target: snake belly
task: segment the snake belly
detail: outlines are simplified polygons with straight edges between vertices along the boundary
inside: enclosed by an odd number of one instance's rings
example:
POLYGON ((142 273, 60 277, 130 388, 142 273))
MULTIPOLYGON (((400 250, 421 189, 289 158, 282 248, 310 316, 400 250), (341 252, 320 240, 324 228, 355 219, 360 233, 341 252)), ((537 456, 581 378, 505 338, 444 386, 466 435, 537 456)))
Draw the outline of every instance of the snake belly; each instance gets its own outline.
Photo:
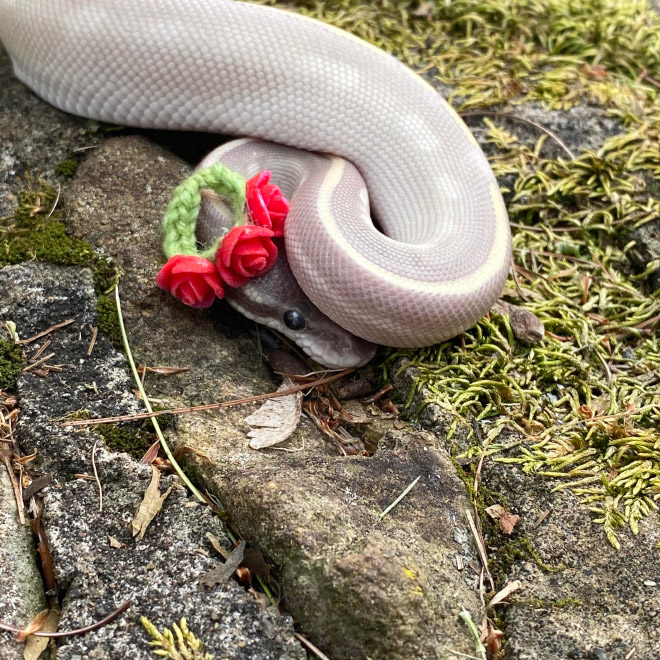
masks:
POLYGON ((338 325, 369 342, 404 347, 424 346, 450 338, 473 325, 497 299, 508 273, 511 255, 509 226, 503 200, 486 159, 466 126, 433 88, 390 55, 340 30, 290 12, 228 0, 0 0, 0 37, 12 59, 16 75, 44 99, 62 110, 98 120, 143 128, 206 131, 261 138, 300 149, 334 155, 322 176, 311 177, 287 220, 286 249, 291 270, 313 304, 338 325), (362 175, 355 182, 347 173, 352 166, 362 175))

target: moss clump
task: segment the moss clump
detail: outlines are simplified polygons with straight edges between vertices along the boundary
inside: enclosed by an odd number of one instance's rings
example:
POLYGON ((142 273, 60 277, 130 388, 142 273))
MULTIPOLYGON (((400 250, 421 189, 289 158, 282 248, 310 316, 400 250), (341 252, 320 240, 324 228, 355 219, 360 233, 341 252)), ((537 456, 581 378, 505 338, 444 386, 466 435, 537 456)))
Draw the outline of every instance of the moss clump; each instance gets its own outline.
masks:
POLYGON ((28 188, 19 193, 17 205, 14 216, 0 220, 0 267, 34 260, 69 266, 85 266, 92 269, 97 292, 107 291, 114 283, 117 271, 111 261, 94 250, 90 244, 85 241, 67 235, 61 212, 56 207, 58 196, 57 191, 49 184, 42 180, 28 182, 28 188))
POLYGON ((127 453, 134 458, 139 459, 143 456, 148 448, 155 440, 155 435, 142 425, 138 427, 126 425, 112 424, 101 424, 94 428, 95 432, 102 436, 107 447, 114 451, 127 453))
MULTIPOLYGON (((512 225, 517 281, 504 292, 511 302, 528 308, 543 321, 548 335, 540 347, 523 346, 514 339, 508 320, 494 313, 457 339, 428 349, 390 352, 384 366, 386 370, 405 357, 421 374, 408 403, 420 389, 428 401, 465 416, 474 416, 485 424, 489 455, 512 451, 505 460, 539 473, 582 498, 613 545, 618 546, 617 531, 623 524, 636 534, 640 518, 656 508, 660 493, 660 393, 654 379, 660 364, 660 346, 657 331, 660 308, 660 293, 652 289, 650 276, 660 269, 658 260, 634 268, 626 255, 635 248, 635 230, 660 218, 659 166, 656 146, 660 140, 660 19, 643 0, 622 3, 615 0, 464 0, 436 3, 420 2, 417 12, 404 0, 369 5, 356 0, 296 3, 302 12, 348 30, 393 53, 414 68, 452 87, 450 99, 459 110, 478 108, 515 113, 515 105, 535 101, 550 109, 566 109, 582 104, 596 105, 619 126, 619 133, 605 140, 600 149, 570 155, 545 135, 535 141, 523 142, 500 122, 483 120, 491 146, 491 163, 506 199, 512 225), (527 442, 502 440, 506 428, 519 432, 527 442)), ((472 447, 467 456, 481 453, 481 447, 472 447)))
POLYGON ((24 365, 24 359, 19 346, 11 339, 0 336, 0 391, 12 390, 15 388, 17 379, 24 365))
POLYGON ((96 307, 97 315, 97 323, 99 328, 110 340, 113 346, 119 350, 123 351, 123 343, 118 316, 118 312, 114 296, 110 294, 101 294, 98 298, 96 307))
POLYGON ((55 174, 64 178, 72 178, 76 173, 80 164, 76 160, 72 158, 68 158, 58 163, 55 168, 55 174))
POLYGON ((97 306, 98 322, 100 330, 109 336, 114 346, 121 349, 122 345, 114 300, 106 292, 113 287, 117 276, 116 269, 111 260, 95 251, 86 241, 69 236, 60 211, 56 208, 58 197, 57 191, 49 184, 42 180, 34 181, 28 180, 28 188, 19 193, 17 206, 13 217, 0 219, 0 267, 34 260, 69 266, 87 267, 92 268, 96 292, 99 296, 97 306))

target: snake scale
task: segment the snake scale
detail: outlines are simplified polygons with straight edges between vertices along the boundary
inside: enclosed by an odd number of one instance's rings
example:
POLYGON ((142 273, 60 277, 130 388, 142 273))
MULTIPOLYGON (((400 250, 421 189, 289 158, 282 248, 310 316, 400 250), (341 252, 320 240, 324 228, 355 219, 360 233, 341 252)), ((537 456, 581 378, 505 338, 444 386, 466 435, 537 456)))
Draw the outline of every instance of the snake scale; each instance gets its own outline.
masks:
POLYGON ((368 360, 377 344, 408 347, 429 345, 449 338, 472 326, 498 298, 508 273, 511 252, 508 219, 501 195, 486 159, 467 127, 434 89, 395 58, 341 30, 289 11, 227 0, 0 0, 0 38, 12 58, 16 76, 48 102, 67 112, 107 122, 145 128, 204 131, 255 138, 222 147, 216 156, 251 174, 258 164, 267 166, 292 201, 284 238, 288 262, 235 303, 245 314, 283 330, 317 360, 329 366, 351 366, 368 360), (283 328, 281 310, 293 305, 308 320, 303 329, 283 328), (277 298, 280 292, 289 298, 268 311, 251 309, 267 298, 277 298))

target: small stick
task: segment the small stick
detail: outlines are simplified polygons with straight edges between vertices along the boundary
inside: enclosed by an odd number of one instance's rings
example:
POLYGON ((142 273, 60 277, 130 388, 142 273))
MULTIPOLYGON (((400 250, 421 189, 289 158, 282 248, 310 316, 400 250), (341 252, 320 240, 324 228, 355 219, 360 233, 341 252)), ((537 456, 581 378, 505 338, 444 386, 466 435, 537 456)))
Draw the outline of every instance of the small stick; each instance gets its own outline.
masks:
POLYGON ((3 454, 3 462, 4 462, 12 484, 16 501, 19 518, 21 525, 25 525, 24 508, 23 499, 20 492, 20 488, 13 470, 9 457, 3 454))
POLYGON ((495 591, 494 582, 492 577, 488 568, 488 560, 485 548, 471 512, 469 510, 465 510, 465 514, 477 545, 483 568, 491 586, 491 591, 495 591))
POLYGON ((268 399, 282 397, 340 379, 354 371, 354 369, 346 369, 339 373, 309 383, 301 384, 285 390, 247 397, 224 402, 155 411, 151 412, 85 420, 62 421, 61 426, 83 426, 145 419, 167 414, 172 415, 220 409, 268 399))
POLYGON ((560 137, 551 130, 544 126, 532 120, 511 113, 494 111, 479 111, 468 111, 459 113, 459 116, 463 117, 478 116, 489 116, 502 117, 526 123, 536 128, 549 136, 563 149, 572 160, 576 158, 573 153, 560 137))
POLYGON ((95 345, 98 333, 98 327, 94 326, 93 327, 90 322, 89 327, 92 332, 92 336, 87 352, 87 357, 91 356, 93 349, 95 345))
POLYGON ((305 637, 299 633, 294 632, 294 637, 300 641, 300 643, 310 651, 316 655, 319 660, 329 660, 328 656, 327 656, 322 652, 310 641, 305 637))
POLYGON ((95 455, 98 443, 98 439, 94 444, 92 451, 91 460, 95 479, 97 483, 99 494, 99 512, 102 512, 103 502, 103 492, 101 483, 99 478, 95 461, 95 455))
POLYGON ((58 324, 54 325, 47 329, 27 339, 20 340, 16 343, 21 344, 27 344, 32 342, 56 330, 71 324, 76 320, 74 319, 69 319, 58 324))
MULTIPOLYGON (((112 621, 125 611, 133 602, 129 599, 113 612, 100 621, 85 627, 70 631, 52 632, 35 632, 30 634, 37 637, 57 638, 61 638, 74 636, 88 633, 98 629, 106 625, 112 621)), ((23 632, 20 628, 0 622, 0 630, 19 634, 23 632)))
POLYGON ((381 520, 409 493, 419 480, 422 476, 420 475, 414 479, 398 497, 384 510, 383 510, 379 516, 379 520, 381 520))
POLYGON ((46 362, 56 354, 53 352, 35 362, 30 364, 23 369, 21 373, 25 373, 42 364, 46 362))
POLYGON ((32 361, 37 360, 48 347, 52 342, 53 341, 49 339, 31 356, 30 361, 32 361))

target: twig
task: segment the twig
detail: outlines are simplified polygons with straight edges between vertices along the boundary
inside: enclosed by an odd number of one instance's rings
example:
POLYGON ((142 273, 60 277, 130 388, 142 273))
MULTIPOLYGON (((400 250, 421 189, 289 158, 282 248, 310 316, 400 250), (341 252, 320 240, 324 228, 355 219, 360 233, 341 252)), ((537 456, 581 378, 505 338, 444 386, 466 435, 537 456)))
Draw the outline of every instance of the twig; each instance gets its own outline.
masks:
POLYGON ((301 634, 294 632, 294 637, 300 641, 303 646, 316 655, 319 660, 329 660, 328 656, 327 656, 317 648, 314 644, 301 634))
POLYGON ((49 213, 47 214, 46 218, 50 218, 55 210, 59 201, 61 192, 61 186, 58 182, 58 186, 56 198, 49 213))
MULTIPOLYGON (((135 381, 145 406, 150 414, 154 414, 152 408, 137 370, 124 325, 119 292, 119 283, 117 282, 115 289, 115 298, 117 309, 117 315, 124 347, 129 364, 135 381)), ((151 421, 157 436, 172 466, 182 480, 200 502, 204 503, 207 501, 185 474, 172 453, 163 435, 157 419, 152 418, 151 421)))
POLYGON ((477 546, 484 571, 490 583, 491 591, 495 590, 494 582, 488 567, 488 560, 487 555, 483 541, 474 521, 472 514, 469 510, 465 510, 465 514, 477 546))
POLYGON ((383 510, 379 516, 379 520, 381 520, 409 493, 419 480, 422 476, 420 475, 414 479, 398 497, 384 510, 383 510))
POLYGON ((7 455, 3 454, 3 461, 5 464, 9 477, 11 481, 16 501, 20 524, 25 526, 24 507, 24 503, 20 491, 20 487, 13 470, 10 459, 7 455))
POLYGON ((532 525, 532 529, 534 529, 538 528, 541 524, 550 514, 550 509, 545 509, 547 510, 543 511, 532 525))
MULTIPOLYGON (((61 638, 74 636, 88 633, 98 629, 106 625, 111 622, 126 610, 133 602, 129 599, 113 612, 100 621, 85 627, 70 631, 52 632, 37 632, 31 633, 32 636, 52 638, 61 638)), ((20 628, 0 622, 0 630, 19 634, 23 632, 20 628)))
POLYGON ((98 327, 90 325, 89 323, 89 327, 92 332, 92 336, 87 352, 87 357, 91 356, 97 338, 98 332, 98 327))
POLYGON ((549 136, 561 147, 573 161, 576 157, 574 154, 558 135, 546 127, 532 120, 510 113, 494 111, 468 111, 459 113, 459 116, 463 117, 478 116, 489 116, 502 117, 526 123, 536 128, 549 136))
POLYGON ((41 354, 48 348, 52 342, 53 341, 49 339, 30 357, 30 361, 34 361, 38 359, 41 354))
POLYGON ((55 352, 49 354, 35 362, 30 364, 23 369, 21 373, 26 373, 36 367, 46 362, 55 355, 55 352))
POLYGON ((92 451, 91 460, 94 473, 94 476, 98 486, 99 496, 99 512, 102 512, 103 502, 103 496, 102 485, 99 478, 96 465, 95 458, 96 448, 97 450, 98 439, 94 444, 92 451))
POLYGON ((353 372, 355 369, 346 369, 340 373, 284 390, 232 400, 224 402, 153 411, 146 413, 142 413, 84 420, 61 421, 61 426, 81 426, 113 423, 151 418, 167 414, 173 415, 213 410, 285 396, 338 380, 353 372))
POLYGON ((29 338, 17 341, 18 344, 27 344, 32 342, 56 330, 71 324, 76 320, 74 319, 69 319, 58 324, 54 325, 47 329, 29 338))

